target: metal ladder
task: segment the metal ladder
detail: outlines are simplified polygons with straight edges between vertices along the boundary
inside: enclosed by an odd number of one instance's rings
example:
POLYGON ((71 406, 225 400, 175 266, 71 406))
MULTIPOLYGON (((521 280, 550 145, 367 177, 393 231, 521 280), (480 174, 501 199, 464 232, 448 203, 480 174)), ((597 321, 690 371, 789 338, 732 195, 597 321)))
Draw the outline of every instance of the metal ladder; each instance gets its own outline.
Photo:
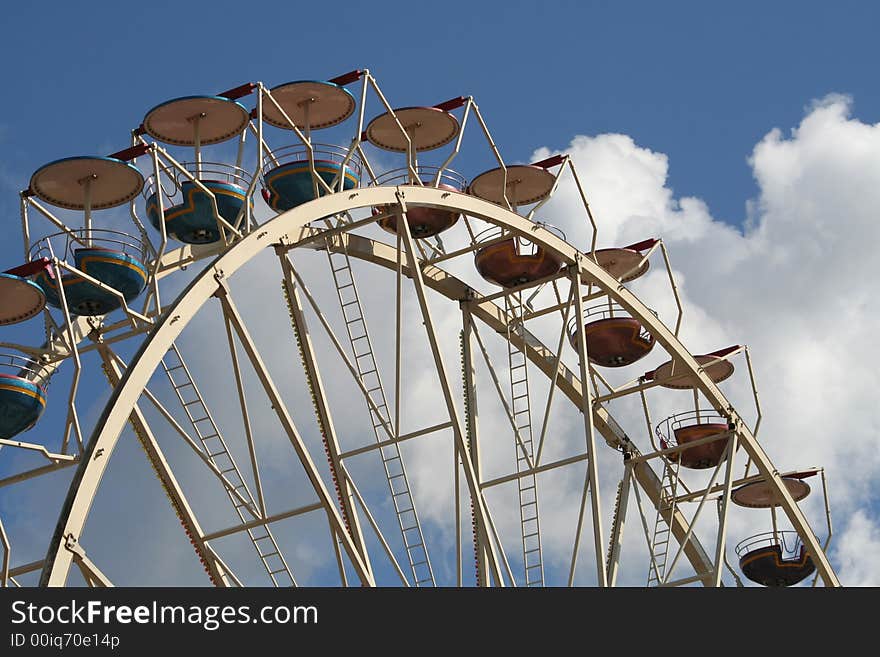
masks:
MULTIPOLYGON (((171 491, 169 483, 163 474, 163 470, 157 462, 154 452, 148 448, 148 440, 133 412, 129 417, 129 423, 150 465, 169 501, 176 516, 180 522, 204 569, 215 586, 220 586, 207 562, 209 556, 203 546, 199 545, 191 533, 185 520, 185 515, 171 491)), ((102 361, 101 368, 112 389, 119 385, 119 377, 108 363, 110 356, 102 353, 102 361)), ((232 580, 227 572, 221 568, 220 576, 224 586, 229 587, 233 585, 232 580)))
MULTIPOLYGON (((378 412, 368 405, 373 433, 378 443, 385 439, 384 425, 390 428, 391 420, 386 397, 383 388, 351 267, 350 259, 343 240, 340 251, 333 251, 328 241, 326 250, 356 368, 361 382, 378 412)), ((435 586, 434 576, 419 519, 398 445, 392 444, 380 448, 382 462, 414 581, 416 586, 435 586)))
MULTIPOLYGON (((507 335, 512 417, 517 432, 528 455, 528 460, 519 444, 515 442, 517 473, 530 469, 529 460, 534 458, 527 360, 525 353, 514 344, 513 337, 518 337, 521 343, 524 339, 522 291, 504 297, 508 320, 507 335)), ((517 478, 521 526, 522 548, 526 586, 543 586, 544 579, 541 538, 539 520, 537 483, 534 473, 517 478)))
POLYGON ((651 542, 651 561, 649 567, 648 586, 659 586, 664 579, 671 535, 670 525, 663 516, 666 511, 670 516, 675 513, 676 507, 675 499, 679 477, 680 460, 672 462, 664 458, 664 471, 661 483, 661 493, 656 515, 653 536, 651 542))
MULTIPOLYGON (((172 344, 161 363, 166 375, 198 438, 207 457, 218 469, 225 481, 245 500, 249 503, 251 508, 224 486, 225 491, 240 521, 244 523, 257 518, 250 508, 256 509, 257 505, 201 395, 176 345, 172 344)), ((246 530, 267 573, 276 587, 297 585, 291 572, 268 525, 262 525, 246 530)))

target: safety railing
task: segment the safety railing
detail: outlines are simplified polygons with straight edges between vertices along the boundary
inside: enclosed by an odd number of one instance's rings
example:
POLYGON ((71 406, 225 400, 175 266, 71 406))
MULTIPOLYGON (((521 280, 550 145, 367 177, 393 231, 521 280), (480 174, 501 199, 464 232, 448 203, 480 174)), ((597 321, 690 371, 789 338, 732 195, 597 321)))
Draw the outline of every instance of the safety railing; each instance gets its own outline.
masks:
POLYGON ((675 414, 667 418, 656 427, 655 434, 659 441, 662 449, 678 446, 675 436, 679 429, 704 425, 722 424, 727 426, 729 422, 728 418, 720 414, 713 409, 694 409, 688 411, 675 414))
MULTIPOLYGON (((567 326, 568 335, 572 338, 577 334, 581 327, 587 324, 604 319, 623 318, 633 319, 631 315, 618 304, 610 301, 584 309, 582 319, 575 316, 569 319, 567 326)), ((648 341, 654 340, 649 330, 642 325, 639 334, 639 338, 648 341)), ((656 317, 658 313, 651 309, 649 309, 656 317)))
MULTIPOLYGON (((484 230, 474 236, 474 244, 485 244, 489 242, 495 243, 505 241, 504 237, 508 237, 514 243, 517 254, 523 256, 533 256, 537 254, 540 248, 537 244, 528 238, 510 233, 505 233, 505 229, 499 226, 492 226, 484 230)), ((561 239, 565 240, 565 233, 557 227, 545 222, 534 222, 534 224, 547 230, 561 239)))
POLYGON ((397 168, 383 173, 376 178, 373 185, 386 185, 415 184, 434 187, 450 187, 459 191, 464 191, 467 187, 468 181, 463 175, 451 169, 442 169, 438 167, 420 165, 415 168, 418 178, 414 179, 408 168, 397 168))
POLYGON ((778 530, 754 535, 743 540, 736 545, 735 552, 740 558, 747 554, 763 548, 778 546, 783 559, 796 559, 801 557, 803 546, 803 542, 798 533, 792 530, 778 530))
POLYGON ((30 261, 45 257, 50 259, 56 257, 62 260, 68 260, 76 250, 87 248, 102 248, 122 253, 143 263, 147 253, 147 244, 141 239, 119 230, 94 229, 72 229, 68 231, 51 234, 36 241, 30 249, 30 261))

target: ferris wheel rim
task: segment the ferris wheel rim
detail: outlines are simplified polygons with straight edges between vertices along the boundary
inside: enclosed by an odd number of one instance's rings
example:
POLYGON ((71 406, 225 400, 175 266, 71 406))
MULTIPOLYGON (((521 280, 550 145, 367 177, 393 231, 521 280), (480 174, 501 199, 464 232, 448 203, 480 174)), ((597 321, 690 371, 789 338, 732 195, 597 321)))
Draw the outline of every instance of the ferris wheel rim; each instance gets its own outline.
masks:
POLYGON ((104 408, 74 476, 49 547, 40 585, 63 586, 73 557, 63 546, 65 536, 78 537, 83 529, 91 505, 116 442, 149 377, 159 365, 162 355, 176 340, 198 311, 217 291, 223 281, 268 247, 277 243, 291 250, 314 236, 306 225, 315 219, 358 209, 400 203, 458 211, 505 227, 557 253, 567 265, 576 267, 579 281, 586 275, 606 294, 643 323, 671 355, 690 371, 700 389, 712 405, 730 415, 743 446, 783 502, 782 507, 807 545, 826 584, 840 585, 809 525, 764 451, 723 394, 671 331, 634 295, 587 256, 549 231, 521 216, 490 202, 466 194, 418 186, 366 188, 324 196, 282 213, 263 224, 221 253, 187 286, 141 346, 104 408))

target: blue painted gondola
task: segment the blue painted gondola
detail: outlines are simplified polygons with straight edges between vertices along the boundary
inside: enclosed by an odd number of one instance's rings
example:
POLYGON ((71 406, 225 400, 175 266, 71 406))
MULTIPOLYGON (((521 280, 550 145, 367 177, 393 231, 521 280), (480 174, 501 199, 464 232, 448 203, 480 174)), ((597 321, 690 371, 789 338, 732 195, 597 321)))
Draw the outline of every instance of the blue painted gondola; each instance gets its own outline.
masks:
POLYGON ((40 417, 46 405, 46 393, 42 387, 21 377, 7 374, 0 374, 0 438, 8 439, 32 427, 40 417))
MULTIPOLYGON (((266 172, 263 177, 268 195, 267 202, 271 208, 277 212, 285 211, 316 198, 308 160, 299 160, 283 164, 266 172)), ((338 178, 342 170, 342 163, 328 160, 315 160, 315 169, 319 176, 332 188, 337 189, 338 178)), ((349 190, 358 186, 359 178, 353 169, 346 165, 344 169, 343 190, 349 190)), ((319 187, 319 195, 323 196, 327 191, 319 187)))
MULTIPOLYGON (((121 251, 100 247, 74 249, 74 266, 90 276, 120 292, 128 303, 138 296, 146 286, 147 272, 143 262, 121 251)), ((64 274, 61 279, 70 312, 77 315, 103 315, 122 306, 119 299, 111 293, 98 287, 77 274, 64 274)), ((62 306, 55 283, 46 270, 37 275, 36 281, 46 294, 47 303, 57 308, 62 306)))
MULTIPOLYGON (((183 200, 180 204, 165 208, 165 222, 168 235, 181 242, 193 244, 213 243, 221 239, 221 232, 215 217, 210 196, 189 180, 180 183, 183 200)), ((233 225, 245 202, 246 190, 237 184, 202 179, 201 183, 215 195, 220 216, 233 225)), ((161 230, 157 197, 155 192, 147 198, 146 212, 152 224, 157 230, 161 230)))
MULTIPOLYGON (((202 244, 217 242, 222 236, 212 201, 211 194, 215 196, 218 216, 233 225, 244 204, 250 178, 239 168, 223 164, 202 161, 200 155, 202 146, 221 143, 241 134, 250 121, 249 110, 228 96, 195 95, 178 98, 161 103, 150 110, 143 120, 144 131, 160 141, 178 146, 193 146, 196 150, 196 162, 183 163, 190 175, 200 181, 201 187, 180 171, 175 175, 165 170, 166 177, 174 177, 175 192, 172 201, 163 200, 166 232, 172 238, 185 243, 202 244), (179 189, 182 199, 176 196, 179 189), (201 186, 210 190, 210 195, 201 186)), ((157 193, 163 193, 160 182, 153 177, 146 193, 146 213, 154 227, 161 231, 157 193)))
MULTIPOLYGON (((304 145, 300 144, 283 147, 270 153, 263 161, 264 198, 269 206, 278 213, 289 210, 328 192, 319 184, 317 194, 309 163, 311 158, 317 174, 334 192, 339 189, 340 178, 343 190, 349 190, 358 186, 360 179, 360 163, 345 147, 326 144, 311 143, 311 156, 304 145)), ((352 115, 357 105, 354 96, 338 83, 337 82, 308 80, 295 81, 272 87, 271 92, 272 102, 262 102, 262 118, 269 124, 285 130, 292 130, 294 125, 308 135, 311 131, 338 125, 352 115)))

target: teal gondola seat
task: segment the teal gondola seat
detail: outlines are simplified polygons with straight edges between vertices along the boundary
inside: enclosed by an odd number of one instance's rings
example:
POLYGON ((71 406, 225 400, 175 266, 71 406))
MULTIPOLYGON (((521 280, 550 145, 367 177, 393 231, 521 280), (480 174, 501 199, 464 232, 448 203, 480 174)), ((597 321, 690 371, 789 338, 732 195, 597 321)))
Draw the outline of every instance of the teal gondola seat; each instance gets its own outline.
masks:
MULTIPOLYGON (((216 221, 210 196, 191 181, 184 181, 179 184, 184 202, 164 209, 166 230, 169 236, 181 242, 192 244, 201 244, 217 242, 221 239, 220 227, 216 221)), ((220 216, 229 223, 234 224, 245 202, 246 190, 238 185, 225 182, 209 180, 199 181, 215 195, 220 216)), ((146 213, 155 228, 161 231, 157 194, 154 193, 147 198, 146 213)))
MULTIPOLYGON (((264 196, 269 206, 278 213, 291 209, 316 198, 314 186, 308 160, 298 160, 282 164, 265 172, 264 181, 266 192, 264 196)), ((338 179, 343 167, 342 163, 329 160, 315 160, 315 169, 319 176, 333 189, 338 189, 338 179)), ((354 170, 346 164, 344 173, 343 190, 349 190, 358 186, 359 179, 354 170)), ((319 195, 322 196, 327 192, 323 187, 319 187, 319 195)))
POLYGON ((46 404, 46 392, 41 386, 21 377, 7 374, 0 374, 0 438, 9 439, 25 431, 33 426, 41 416, 46 404))
MULTIPOLYGON (((127 303, 136 298, 146 286, 147 272, 143 263, 134 257, 116 250, 99 247, 79 248, 74 250, 74 267, 121 293, 127 303)), ((69 310, 73 314, 91 316, 105 314, 122 306, 119 299, 109 291, 100 288, 79 275, 69 273, 62 276, 62 282, 69 310)), ((45 270, 38 274, 36 280, 46 295, 47 303, 57 308, 63 307, 54 281, 45 270)))

